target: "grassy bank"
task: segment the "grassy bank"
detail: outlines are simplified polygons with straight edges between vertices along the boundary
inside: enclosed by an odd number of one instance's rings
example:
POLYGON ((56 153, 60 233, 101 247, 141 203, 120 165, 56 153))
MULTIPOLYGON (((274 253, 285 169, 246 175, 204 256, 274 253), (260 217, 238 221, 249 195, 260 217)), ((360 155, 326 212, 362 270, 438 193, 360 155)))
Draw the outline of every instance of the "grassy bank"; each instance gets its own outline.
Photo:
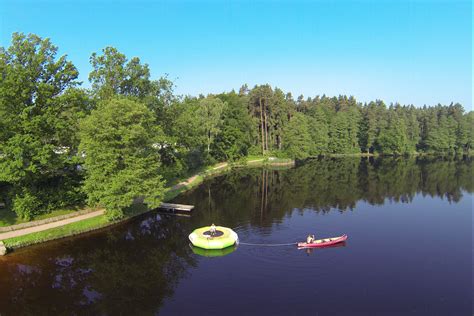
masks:
POLYGON ((48 241, 69 236, 72 236, 104 227, 115 223, 108 221, 105 215, 99 216, 80 221, 63 226, 43 231, 9 239, 3 241, 8 250, 48 241))
MULTIPOLYGON (((125 210, 125 216, 122 220, 112 222, 108 221, 105 215, 102 215, 51 229, 26 235, 3 240, 6 247, 10 250, 56 239, 72 236, 110 226, 130 219, 134 217, 150 211, 144 204, 137 204, 125 210)), ((278 166, 295 164, 292 159, 273 158, 258 156, 253 156, 234 163, 222 163, 205 168, 200 172, 188 178, 181 181, 175 181, 173 186, 171 186, 166 190, 163 201, 166 202, 171 200, 180 194, 193 188, 199 185, 206 179, 213 176, 224 173, 234 168, 249 166, 270 165, 274 165, 278 166)))
POLYGON ((0 210, 0 227, 2 227, 20 224, 28 222, 46 219, 54 217, 73 213, 81 209, 78 208, 72 208, 55 210, 49 213, 43 214, 36 216, 30 220, 27 220, 18 218, 17 214, 11 210, 5 208, 0 210))

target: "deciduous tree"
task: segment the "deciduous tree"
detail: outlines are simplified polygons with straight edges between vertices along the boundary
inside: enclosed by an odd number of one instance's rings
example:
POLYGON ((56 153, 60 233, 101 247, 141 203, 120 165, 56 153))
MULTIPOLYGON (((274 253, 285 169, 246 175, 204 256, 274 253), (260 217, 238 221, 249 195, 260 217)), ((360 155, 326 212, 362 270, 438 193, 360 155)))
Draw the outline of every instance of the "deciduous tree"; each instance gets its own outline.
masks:
POLYGON ((135 198, 144 197, 144 201, 152 208, 157 208, 163 196, 163 182, 160 172, 160 157, 158 153, 158 144, 163 132, 154 124, 155 120, 152 113, 141 103, 122 98, 114 98, 99 104, 98 108, 92 111, 91 115, 84 119, 81 124, 81 143, 80 147, 85 157, 86 178, 84 184, 84 190, 88 193, 89 204, 102 206, 106 208, 108 216, 113 219, 122 217, 124 209, 132 205, 135 198))

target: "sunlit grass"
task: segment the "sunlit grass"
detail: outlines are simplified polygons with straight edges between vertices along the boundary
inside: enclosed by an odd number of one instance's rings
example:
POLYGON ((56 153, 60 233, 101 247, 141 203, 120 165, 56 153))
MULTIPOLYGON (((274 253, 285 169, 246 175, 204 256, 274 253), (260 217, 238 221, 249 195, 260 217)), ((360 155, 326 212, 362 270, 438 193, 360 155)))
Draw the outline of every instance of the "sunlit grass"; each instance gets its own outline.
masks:
POLYGON ((14 225, 28 222, 37 220, 41 220, 50 218, 63 215, 70 214, 80 210, 80 208, 70 208, 66 209, 60 209, 52 211, 48 213, 39 215, 30 220, 25 220, 20 218, 12 211, 8 209, 0 209, 0 227, 2 227, 14 225))
POLYGON ((15 248, 22 247, 55 239, 79 234, 110 225, 112 223, 108 221, 105 215, 102 215, 95 217, 76 222, 59 227, 18 237, 7 239, 3 241, 7 248, 15 248))
MULTIPOLYGON (((95 217, 58 227, 27 235, 4 240, 5 246, 10 249, 22 247, 51 240, 61 238, 95 230, 101 228, 117 223, 117 222, 110 222, 105 215, 95 217)), ((252 166, 276 163, 283 163, 294 162, 291 159, 277 158, 268 159, 268 157, 258 156, 250 156, 246 158, 244 163, 238 162, 234 164, 230 164, 222 168, 214 169, 220 164, 201 169, 200 172, 194 175, 194 179, 186 185, 174 187, 175 183, 186 181, 189 177, 177 180, 165 190, 163 201, 165 202, 170 201, 180 194, 193 188, 199 185, 207 178, 226 172, 234 166, 245 166, 247 162, 251 162, 252 166)), ((145 204, 136 204, 124 210, 124 220, 137 216, 150 211, 145 204)), ((67 214, 76 211, 75 208, 55 211, 38 217, 35 219, 42 219, 67 214)))

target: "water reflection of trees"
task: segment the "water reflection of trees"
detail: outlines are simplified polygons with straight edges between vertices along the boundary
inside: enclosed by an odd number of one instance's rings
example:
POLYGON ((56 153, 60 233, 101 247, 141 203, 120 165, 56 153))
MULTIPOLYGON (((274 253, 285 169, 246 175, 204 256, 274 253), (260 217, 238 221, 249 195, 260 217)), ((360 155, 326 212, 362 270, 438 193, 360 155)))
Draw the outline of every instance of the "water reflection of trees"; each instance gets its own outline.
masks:
POLYGON ((155 215, 146 217, 133 224, 128 223, 120 227, 116 227, 108 233, 97 233, 69 241, 61 241, 33 248, 0 260, 0 313, 20 315, 25 314, 43 315, 50 314, 155 314, 159 309, 164 299, 171 296, 179 279, 185 276, 188 268, 197 265, 185 238, 180 238, 190 229, 182 225, 186 222, 155 215))
POLYGON ((239 170, 213 179, 176 199, 197 206, 191 218, 181 218, 152 214, 107 230, 71 239, 44 244, 20 251, 10 256, 0 257, 0 314, 35 314, 153 314, 157 312, 165 299, 172 296, 177 283, 197 264, 197 257, 188 246, 187 235, 195 228, 213 222, 233 227, 246 223, 270 230, 274 222, 281 222, 296 209, 312 209, 317 212, 344 211, 354 208, 357 202, 362 200, 375 205, 384 203, 388 200, 404 203, 412 200, 416 194, 440 197, 455 203, 461 199, 463 191, 473 192, 471 160, 413 158, 409 159, 326 159, 314 160, 288 170, 280 170, 256 168, 239 170))
POLYGON ((375 205, 381 205, 388 201, 404 203, 409 202, 418 194, 440 197, 454 203, 462 199, 462 191, 473 192, 472 175, 473 177, 472 163, 470 159, 458 160, 450 158, 419 158, 340 158, 312 160, 289 170, 256 169, 243 169, 215 179, 182 198, 183 201, 196 204, 212 205, 211 221, 223 222, 234 225, 247 221, 251 209, 250 220, 252 224, 267 226, 291 214, 295 208, 302 211, 307 208, 320 212, 328 212, 335 209, 341 211, 352 210, 359 200, 375 205), (213 194, 208 194, 209 189, 213 194))

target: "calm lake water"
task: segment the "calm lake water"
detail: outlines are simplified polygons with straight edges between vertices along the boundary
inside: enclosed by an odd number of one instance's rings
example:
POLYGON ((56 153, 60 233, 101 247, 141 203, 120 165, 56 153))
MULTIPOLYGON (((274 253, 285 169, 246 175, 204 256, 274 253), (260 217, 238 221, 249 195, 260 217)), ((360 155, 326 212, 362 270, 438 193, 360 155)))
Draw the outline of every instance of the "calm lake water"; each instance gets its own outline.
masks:
POLYGON ((211 179, 195 189, 179 197, 175 201, 195 205, 192 217, 180 217, 153 212, 117 226, 97 232, 22 249, 0 259, 0 315, 52 315, 75 314, 126 315, 446 315, 472 315, 472 224, 473 164, 471 160, 431 159, 368 159, 348 159, 314 160, 290 169, 247 168, 211 179), (189 246, 188 235, 195 228, 212 223, 234 228, 242 242, 267 246, 244 245, 218 254, 196 251, 189 246), (309 232, 324 237, 348 234, 349 240, 339 247, 311 251, 299 250, 294 246, 269 246, 269 244, 291 243, 303 240, 309 232))

